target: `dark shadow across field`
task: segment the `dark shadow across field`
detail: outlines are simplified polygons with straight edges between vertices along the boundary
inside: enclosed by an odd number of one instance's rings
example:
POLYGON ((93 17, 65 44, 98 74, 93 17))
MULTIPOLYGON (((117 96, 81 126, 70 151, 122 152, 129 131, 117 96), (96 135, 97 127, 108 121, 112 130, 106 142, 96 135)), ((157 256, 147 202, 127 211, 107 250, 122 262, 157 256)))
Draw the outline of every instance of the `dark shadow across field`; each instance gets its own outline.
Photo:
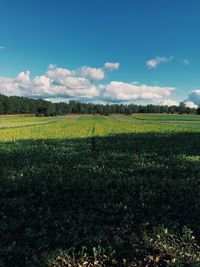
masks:
POLYGON ((59 248, 67 249, 73 246, 78 247, 82 245, 94 246, 96 244, 113 247, 120 250, 123 256, 129 251, 131 241, 135 236, 139 236, 145 231, 150 231, 155 227, 162 224, 178 232, 186 224, 200 237, 200 142, 200 134, 192 133, 157 134, 153 133, 143 134, 124 134, 105 137, 97 137, 81 139, 53 140, 28 140, 13 142, 0 142, 0 234, 1 246, 0 257, 7 267, 12 266, 35 266, 39 266, 38 259, 59 248))

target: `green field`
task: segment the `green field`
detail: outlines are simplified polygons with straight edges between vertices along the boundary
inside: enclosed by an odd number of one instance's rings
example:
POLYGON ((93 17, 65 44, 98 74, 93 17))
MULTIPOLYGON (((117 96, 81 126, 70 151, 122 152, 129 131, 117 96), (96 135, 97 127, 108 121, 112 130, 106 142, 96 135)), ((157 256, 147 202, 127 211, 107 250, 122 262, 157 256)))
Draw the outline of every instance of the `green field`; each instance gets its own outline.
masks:
POLYGON ((44 117, 40 118, 36 117, 10 116, 0 116, 0 129, 1 133, 0 137, 0 141, 11 141, 27 139, 55 139, 78 138, 85 138, 93 136, 104 136, 127 133, 145 133, 149 132, 153 133, 193 132, 200 132, 200 116, 194 115, 183 115, 137 114, 129 116, 121 115, 104 116, 82 115, 74 115, 54 117, 44 117))
POLYGON ((42 118, 17 116, 0 116, 0 253, 0 266, 6 267, 43 266, 55 267, 76 266, 130 266, 200 266, 200 161, 200 115, 134 114, 129 116, 121 115, 104 116, 94 115, 74 115, 42 118))

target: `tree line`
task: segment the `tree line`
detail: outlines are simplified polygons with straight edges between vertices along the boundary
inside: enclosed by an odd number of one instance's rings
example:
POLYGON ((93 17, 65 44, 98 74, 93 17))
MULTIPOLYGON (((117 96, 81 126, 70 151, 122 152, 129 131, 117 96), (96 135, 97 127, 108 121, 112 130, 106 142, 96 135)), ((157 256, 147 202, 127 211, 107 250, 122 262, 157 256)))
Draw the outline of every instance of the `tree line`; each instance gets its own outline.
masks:
POLYGON ((77 101, 72 100, 67 103, 63 102, 57 103, 52 103, 52 102, 40 99, 31 99, 26 97, 10 96, 0 95, 0 114, 35 114, 38 116, 50 116, 70 114, 94 114, 107 115, 115 113, 124 114, 128 115, 134 113, 170 113, 191 114, 200 113, 200 109, 196 109, 187 107, 181 102, 179 106, 155 105, 151 104, 147 105, 125 104, 105 104, 84 103, 77 101))

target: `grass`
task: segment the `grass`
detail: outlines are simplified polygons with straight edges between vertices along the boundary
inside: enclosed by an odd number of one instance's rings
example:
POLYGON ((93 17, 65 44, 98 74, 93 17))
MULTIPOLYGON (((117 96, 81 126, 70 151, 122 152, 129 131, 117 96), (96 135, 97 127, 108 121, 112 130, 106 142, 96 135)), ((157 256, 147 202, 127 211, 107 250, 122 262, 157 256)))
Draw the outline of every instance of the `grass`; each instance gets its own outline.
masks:
POLYGON ((147 114, 143 115, 139 114, 139 115, 126 116, 122 115, 116 115, 105 117, 96 115, 96 116, 89 115, 83 116, 75 115, 45 118, 29 117, 13 117, 9 118, 5 117, 0 117, 0 141, 8 141, 26 139, 50 139, 81 138, 91 136, 106 136, 110 134, 130 133, 161 132, 198 132, 199 130, 200 117, 193 115, 161 115, 157 114, 149 115, 147 114), (191 120, 187 119, 191 117, 191 120))
MULTIPOLYGON (((161 117, 165 115, 140 115, 147 119, 141 120, 135 119, 135 115, 130 116, 116 115, 107 117, 99 116, 81 116, 77 115, 53 118, 16 118, 17 126, 10 122, 10 126, 0 129, 0 190, 1 194, 0 205, 0 238, 1 242, 0 257, 0 266, 31 266, 87 266, 83 263, 89 261, 91 266, 199 266, 200 259, 199 250, 200 229, 199 225, 200 217, 200 128, 198 122, 186 121, 177 124, 171 116, 167 114, 168 120, 160 124, 161 119, 153 120, 147 120, 148 116, 161 117)), ((3 124, 8 122, 6 117, 1 119, 3 124)))
POLYGON ((135 119, 144 120, 162 121, 166 121, 168 122, 175 121, 179 121, 184 122, 184 121, 188 122, 191 121, 200 122, 200 117, 196 115, 174 114, 135 114, 133 115, 132 115, 135 119))

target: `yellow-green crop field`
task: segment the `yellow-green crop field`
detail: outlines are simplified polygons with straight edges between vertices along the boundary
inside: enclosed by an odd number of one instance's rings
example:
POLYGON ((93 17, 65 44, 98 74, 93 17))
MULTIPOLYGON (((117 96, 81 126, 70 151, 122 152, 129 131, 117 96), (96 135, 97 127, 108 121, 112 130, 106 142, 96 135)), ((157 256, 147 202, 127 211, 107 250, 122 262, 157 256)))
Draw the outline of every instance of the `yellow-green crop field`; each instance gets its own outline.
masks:
POLYGON ((138 266, 143 267, 200 266, 200 115, 141 114, 103 116, 97 115, 78 115, 57 116, 55 117, 13 116, 0 116, 0 267, 7 267, 83 267, 129 267, 138 266))
POLYGON ((140 114, 130 115, 132 116, 118 115, 107 116, 79 115, 74 115, 40 118, 36 117, 10 116, 0 116, 0 141, 12 141, 24 139, 54 139, 77 138, 96 136, 104 136, 123 133, 136 133, 155 132, 159 133, 186 132, 200 132, 200 116, 194 115, 180 115, 140 114))

